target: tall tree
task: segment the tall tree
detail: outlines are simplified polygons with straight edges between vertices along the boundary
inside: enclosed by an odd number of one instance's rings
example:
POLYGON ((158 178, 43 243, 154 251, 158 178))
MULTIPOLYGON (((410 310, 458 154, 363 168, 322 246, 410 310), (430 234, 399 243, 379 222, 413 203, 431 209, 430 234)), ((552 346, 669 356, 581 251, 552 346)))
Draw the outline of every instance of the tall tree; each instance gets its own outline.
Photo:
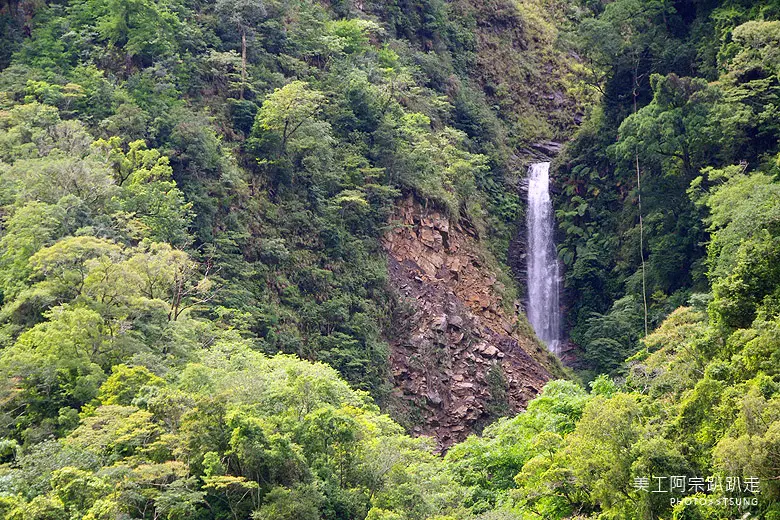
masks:
POLYGON ((241 40, 241 76, 240 99, 244 99, 244 93, 247 82, 247 54, 248 38, 254 38, 256 34, 256 27, 266 14, 265 6, 262 0, 217 0, 215 7, 217 14, 221 17, 223 21, 237 29, 239 35, 241 40))

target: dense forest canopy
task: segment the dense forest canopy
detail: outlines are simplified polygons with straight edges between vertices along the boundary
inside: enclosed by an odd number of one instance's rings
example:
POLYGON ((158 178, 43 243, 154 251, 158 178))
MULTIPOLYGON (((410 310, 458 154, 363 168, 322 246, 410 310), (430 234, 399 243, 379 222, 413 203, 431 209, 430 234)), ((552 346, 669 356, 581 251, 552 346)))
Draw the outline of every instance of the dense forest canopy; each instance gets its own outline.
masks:
MULTIPOLYGON (((780 519, 780 3, 774 0, 395 0, 391 1, 233 0, 5 0, 0 6, 0 513, 9 520, 142 519, 384 520, 635 519, 780 519), (402 198, 437 208, 480 240, 488 263, 509 280, 510 244, 523 224, 522 180, 531 150, 545 142, 566 142, 553 164, 558 251, 564 270, 568 336, 578 362, 514 417, 496 405, 488 427, 442 454, 429 438, 411 436, 394 402, 389 352, 403 304, 390 283, 382 239, 402 198), (675 476, 697 484, 654 494, 647 486, 675 476)), ((522 295, 522 278, 505 289, 522 295)))

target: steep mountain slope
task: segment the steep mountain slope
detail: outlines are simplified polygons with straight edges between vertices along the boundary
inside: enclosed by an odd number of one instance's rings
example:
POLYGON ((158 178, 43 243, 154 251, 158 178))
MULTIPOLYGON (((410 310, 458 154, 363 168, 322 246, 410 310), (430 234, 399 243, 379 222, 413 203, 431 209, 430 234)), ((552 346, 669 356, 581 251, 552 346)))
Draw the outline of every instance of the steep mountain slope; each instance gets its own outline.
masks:
POLYGON ((625 0, 569 2, 550 0, 333 0, 12 0, 0 4, 0 477, 0 516, 13 520, 331 520, 780 519, 780 125, 780 4, 775 0, 625 0), (582 347, 588 387, 559 378, 559 368, 532 337, 517 303, 524 290, 506 267, 510 240, 522 245, 524 150, 558 148, 547 140, 565 140, 581 124, 554 162, 560 259, 565 263, 572 339, 582 347))
POLYGON ((623 2, 605 4, 579 26, 577 33, 584 55, 602 81, 603 98, 555 163, 561 259, 566 263, 569 329, 592 373, 621 373, 624 359, 640 348, 639 339, 661 323, 666 316, 696 293, 706 293, 723 272, 706 247, 711 238, 708 210, 700 196, 726 179, 708 172, 738 165, 745 171, 774 172, 778 148, 777 126, 768 122, 777 105, 777 62, 771 49, 777 44, 777 2, 623 2))
MULTIPOLYGON (((45 348, 29 340, 85 311, 98 326, 95 338, 76 337, 75 345, 102 344, 83 355, 73 374, 44 391, 43 402, 58 393, 60 399, 18 419, 15 407, 36 408, 27 401, 7 403, 6 434, 29 444, 69 430, 55 421, 61 404, 76 413, 92 400, 115 363, 141 364, 162 377, 187 359, 201 342, 198 326, 236 332, 267 355, 282 352, 330 364, 355 387, 367 391, 391 411, 395 385, 413 401, 422 402, 428 394, 448 405, 425 414, 442 416, 467 397, 478 403, 463 426, 452 419, 445 429, 464 428, 441 442, 446 445, 498 415, 520 409, 550 376, 528 329, 516 326, 519 313, 500 295, 451 286, 477 324, 449 347, 474 360, 498 347, 506 358, 503 375, 487 365, 462 376, 476 378, 473 383, 435 378, 429 387, 392 375, 401 344, 422 352, 429 348, 430 339, 399 336, 390 309, 398 306, 403 252, 386 250, 387 224, 414 204, 437 209, 441 223, 478 231, 479 240, 466 240, 465 273, 484 258, 497 259, 477 269, 472 284, 501 278, 509 295, 518 283, 502 275, 509 242, 524 218, 516 181, 526 173, 516 150, 569 133, 584 100, 572 75, 579 63, 556 34, 573 12, 559 2, 372 2, 325 4, 308 0, 198 3, 190 0, 77 0, 62 3, 10 2, 0 9, 7 50, 0 78, 4 151, 0 200, 7 219, 2 245, 2 344, 9 358, 3 373, 10 377, 20 370, 10 353, 16 349, 42 356, 45 348), (163 270, 164 290, 127 279, 127 298, 113 299, 91 285, 100 277, 96 266, 133 260, 163 270), (22 222, 40 219, 30 215, 46 215, 34 238, 24 234, 22 222), (169 350, 183 336, 181 352, 169 350)), ((29 378, 14 379, 7 391, 18 396, 39 387, 31 360, 29 378)), ((418 293, 420 308, 440 308, 444 286, 418 293)), ((427 417, 417 422, 407 413, 404 424, 432 432, 427 417)), ((419 315, 420 327, 431 317, 419 315)))

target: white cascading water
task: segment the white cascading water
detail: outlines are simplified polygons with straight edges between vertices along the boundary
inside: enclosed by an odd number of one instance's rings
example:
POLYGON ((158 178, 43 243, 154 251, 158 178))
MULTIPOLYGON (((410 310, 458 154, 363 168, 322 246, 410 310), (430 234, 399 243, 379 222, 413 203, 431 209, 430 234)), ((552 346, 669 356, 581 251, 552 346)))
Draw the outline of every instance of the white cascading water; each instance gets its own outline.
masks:
POLYGON ((554 240, 554 218, 549 189, 549 161, 530 165, 528 180, 528 205, 527 216, 528 238, 528 297, 527 316, 537 335, 553 353, 559 354, 561 327, 559 265, 554 240))

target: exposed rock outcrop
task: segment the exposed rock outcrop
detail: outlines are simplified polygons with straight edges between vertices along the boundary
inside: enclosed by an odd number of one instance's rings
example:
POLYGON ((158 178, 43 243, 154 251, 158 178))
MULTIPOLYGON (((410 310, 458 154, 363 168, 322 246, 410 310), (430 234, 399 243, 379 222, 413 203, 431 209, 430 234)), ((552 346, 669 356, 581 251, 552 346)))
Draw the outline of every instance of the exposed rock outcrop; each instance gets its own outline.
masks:
POLYGON ((394 220, 398 225, 384 236, 384 245, 388 254, 391 281, 403 303, 396 317, 397 328, 391 341, 391 363, 394 381, 396 402, 415 425, 415 433, 432 435, 443 449, 460 440, 500 414, 521 411, 551 377, 554 365, 545 348, 520 329, 518 302, 506 304, 502 284, 497 280, 495 270, 487 261, 475 234, 462 224, 453 224, 439 211, 426 209, 409 197, 398 209, 394 220))

